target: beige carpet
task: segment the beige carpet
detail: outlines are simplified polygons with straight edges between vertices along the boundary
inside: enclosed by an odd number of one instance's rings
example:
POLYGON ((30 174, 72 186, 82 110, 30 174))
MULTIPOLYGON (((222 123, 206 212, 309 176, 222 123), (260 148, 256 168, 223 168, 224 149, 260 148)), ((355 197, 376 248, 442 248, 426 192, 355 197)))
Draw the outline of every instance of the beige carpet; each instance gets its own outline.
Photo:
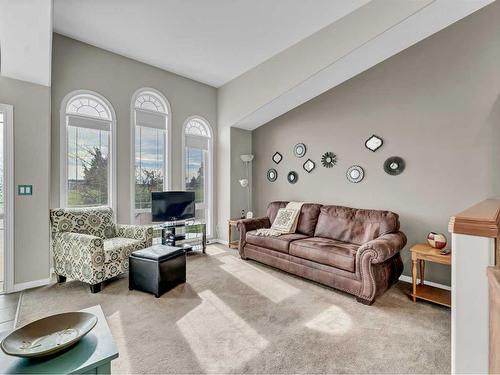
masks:
POLYGON ((120 351, 120 357, 112 363, 113 373, 410 373, 450 373, 450 310, 426 303, 413 304, 405 295, 408 284, 399 283, 370 307, 356 302, 354 297, 249 261, 241 261, 234 251, 219 245, 212 245, 207 249, 208 255, 194 254, 188 257, 188 282, 156 299, 151 295, 137 291, 129 291, 126 277, 106 284, 101 293, 91 295, 88 287, 78 282, 68 282, 27 291, 23 294, 18 319, 18 326, 52 313, 81 309, 98 304, 102 306, 120 351))

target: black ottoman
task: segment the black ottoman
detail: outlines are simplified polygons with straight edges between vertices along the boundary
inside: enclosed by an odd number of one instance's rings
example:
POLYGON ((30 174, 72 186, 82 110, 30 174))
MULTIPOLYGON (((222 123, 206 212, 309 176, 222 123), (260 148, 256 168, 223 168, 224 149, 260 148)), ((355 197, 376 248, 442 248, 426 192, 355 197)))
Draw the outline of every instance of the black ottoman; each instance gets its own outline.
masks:
POLYGON ((157 298, 166 291, 186 281, 186 254, 183 248, 164 245, 153 245, 155 246, 132 252, 129 257, 129 290, 135 289, 153 293, 157 298))

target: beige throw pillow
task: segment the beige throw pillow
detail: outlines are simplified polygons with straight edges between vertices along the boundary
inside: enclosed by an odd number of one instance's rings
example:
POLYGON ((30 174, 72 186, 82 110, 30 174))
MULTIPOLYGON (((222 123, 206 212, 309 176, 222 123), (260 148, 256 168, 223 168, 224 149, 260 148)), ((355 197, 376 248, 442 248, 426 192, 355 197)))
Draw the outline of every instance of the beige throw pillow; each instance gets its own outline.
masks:
POLYGON ((296 223, 298 216, 299 212, 297 209, 281 208, 277 211, 277 215, 271 227, 272 230, 276 230, 282 233, 291 233, 295 232, 296 227, 296 223))

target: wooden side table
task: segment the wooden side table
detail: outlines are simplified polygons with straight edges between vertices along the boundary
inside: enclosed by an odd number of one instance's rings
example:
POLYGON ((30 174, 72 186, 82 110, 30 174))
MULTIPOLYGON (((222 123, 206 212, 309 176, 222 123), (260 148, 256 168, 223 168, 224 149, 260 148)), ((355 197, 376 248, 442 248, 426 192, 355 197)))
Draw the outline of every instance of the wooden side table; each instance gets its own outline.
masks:
POLYGON ((451 293, 450 291, 437 288, 424 284, 425 261, 433 262, 442 264, 451 265, 451 254, 445 255, 440 254, 440 250, 434 248, 427 244, 416 244, 411 248, 412 270, 412 291, 411 295, 415 303, 417 298, 449 307, 451 307, 451 293), (417 286, 417 263, 419 263, 420 269, 420 282, 417 286))
POLYGON ((237 229, 237 222, 241 219, 239 218, 228 219, 228 246, 229 248, 238 249, 239 247, 239 240, 236 240, 232 241, 233 229, 233 227, 237 229))

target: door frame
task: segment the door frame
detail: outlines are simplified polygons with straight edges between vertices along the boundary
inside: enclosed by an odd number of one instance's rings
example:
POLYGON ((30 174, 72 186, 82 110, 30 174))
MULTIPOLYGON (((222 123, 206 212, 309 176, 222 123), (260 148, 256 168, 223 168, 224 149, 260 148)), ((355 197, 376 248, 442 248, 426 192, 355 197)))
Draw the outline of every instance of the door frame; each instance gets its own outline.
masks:
POLYGON ((13 291, 14 283, 14 203, 14 125, 14 109, 12 105, 4 104, 0 104, 0 110, 4 115, 4 148, 3 152, 4 160, 4 238, 4 288, 3 293, 9 293, 13 291))

